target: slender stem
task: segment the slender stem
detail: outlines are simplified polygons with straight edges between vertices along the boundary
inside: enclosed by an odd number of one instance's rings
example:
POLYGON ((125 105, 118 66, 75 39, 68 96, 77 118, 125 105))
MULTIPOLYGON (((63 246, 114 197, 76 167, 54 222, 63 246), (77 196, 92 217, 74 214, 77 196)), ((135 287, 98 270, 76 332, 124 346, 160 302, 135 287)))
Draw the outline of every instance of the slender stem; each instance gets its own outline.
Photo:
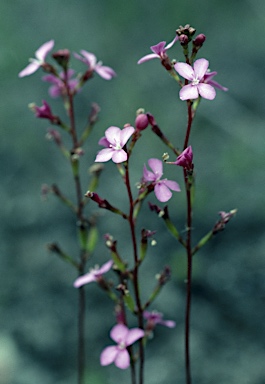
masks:
MULTIPOLYGON (((143 329, 143 309, 141 304, 139 288, 138 279, 138 256, 136 236, 135 230, 134 209, 134 205, 133 198, 131 190, 129 175, 129 154, 128 159, 125 168, 125 182, 129 198, 130 207, 129 218, 128 217, 130 228, 133 247, 134 260, 133 279, 133 283, 134 289, 137 308, 138 320, 138 324, 139 328, 143 329)), ((140 362, 139 375, 139 384, 143 384, 144 380, 144 349, 143 342, 142 338, 139 342, 139 358, 140 362)))
MULTIPOLYGON (((78 384, 83 384, 84 379, 85 363, 85 341, 84 343, 85 337, 85 290, 84 286, 83 286, 78 289, 78 296, 79 305, 78 303, 79 308, 78 315, 78 365, 78 384)), ((84 268, 82 268, 82 272, 80 269, 80 274, 84 274, 84 268)))
MULTIPOLYGON (((85 362, 85 292, 84 287, 80 287, 78 291, 78 338, 78 352, 77 356, 78 374, 78 384, 84 384, 85 362)), ((86 222, 83 215, 83 211, 84 205, 83 201, 82 194, 81 182, 79 174, 79 160, 71 158, 71 162, 75 185, 77 204, 77 210, 76 214, 80 232, 81 231, 86 231, 86 222)), ((67 109, 70 121, 70 134, 72 138, 73 148, 73 152, 79 146, 76 128, 75 123, 74 106, 73 101, 73 95, 69 87, 68 81, 67 70, 65 70, 65 83, 67 91, 67 99, 68 97, 67 109)), ((79 275, 84 274, 85 270, 85 266, 87 258, 87 253, 81 245, 80 253, 79 270, 79 275)))
MULTIPOLYGON (((191 236, 192 214, 191 199, 189 187, 190 186, 186 186, 187 206, 187 238, 186 242, 187 258, 187 276, 186 285, 187 283, 186 292, 186 303, 185 326, 185 356, 186 378, 186 384, 191 384, 191 379, 190 356, 190 324, 191 302, 191 294, 192 272, 192 259, 191 236)), ((185 169, 184 171, 184 177, 187 177, 185 169)))
POLYGON ((192 109, 192 103, 189 99, 187 102, 188 110, 188 122, 187 127, 185 140, 183 150, 187 148, 188 146, 189 139, 191 130, 192 123, 194 115, 193 116, 192 109))
MULTIPOLYGON (((191 378, 190 355, 190 325, 191 303, 191 295, 192 273, 192 248, 191 241, 192 219, 192 209, 191 194, 190 187, 191 187, 186 169, 184 167, 183 172, 186 192, 187 206, 187 230, 186 243, 187 261, 186 300, 185 325, 185 358, 186 380, 186 384, 191 384, 191 378)), ((183 150, 188 147, 189 139, 194 115, 192 111, 192 103, 189 99, 187 102, 188 112, 188 118, 186 134, 183 150)))

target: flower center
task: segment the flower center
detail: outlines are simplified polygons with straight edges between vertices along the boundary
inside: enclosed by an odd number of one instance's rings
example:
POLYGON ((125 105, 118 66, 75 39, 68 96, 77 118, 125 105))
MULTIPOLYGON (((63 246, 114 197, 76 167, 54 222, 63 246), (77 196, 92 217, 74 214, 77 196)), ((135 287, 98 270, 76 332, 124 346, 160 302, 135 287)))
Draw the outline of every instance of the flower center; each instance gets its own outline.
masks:
POLYGON ((126 348, 126 346, 125 342, 121 341, 118 346, 120 350, 121 349, 122 350, 126 348))
POLYGON ((119 150, 123 148, 122 147, 119 141, 118 141, 114 139, 115 144, 110 144, 110 146, 108 147, 115 149, 115 150, 119 150))
POLYGON ((198 85, 200 81, 200 78, 199 80, 196 76, 192 81, 191 84, 194 85, 198 85))

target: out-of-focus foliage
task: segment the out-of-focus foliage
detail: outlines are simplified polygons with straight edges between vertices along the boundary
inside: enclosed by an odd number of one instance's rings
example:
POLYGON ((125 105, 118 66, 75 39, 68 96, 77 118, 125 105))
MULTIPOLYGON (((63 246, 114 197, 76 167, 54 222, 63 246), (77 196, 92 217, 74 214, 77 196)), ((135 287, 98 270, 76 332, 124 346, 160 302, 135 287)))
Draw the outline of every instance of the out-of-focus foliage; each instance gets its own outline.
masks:
MULTIPOLYGON (((92 101, 101 105, 100 120, 91 137, 91 146, 85 155, 84 179, 98 149, 97 142, 108 126, 134 122, 136 108, 143 107, 154 115, 158 123, 175 144, 182 143, 186 117, 185 104, 178 99, 178 87, 156 60, 137 66, 137 60, 149 52, 149 47, 163 40, 171 41, 179 25, 189 23, 208 38, 199 56, 209 59, 211 69, 218 71, 217 81, 229 88, 228 94, 219 91, 214 102, 202 100, 191 134, 196 176, 196 201, 194 217, 194 237, 198 239, 215 223, 218 210, 238 209, 238 215, 229 225, 224 233, 220 234, 196 256, 192 316, 192 357, 194 377, 197 384, 264 383, 264 327, 265 267, 264 208, 265 166, 264 143, 265 62, 264 33, 265 3, 260 0, 244 0, 239 3, 220 0, 181 1, 169 0, 151 1, 85 0, 71 1, 9 0, 0 4, 0 76, 1 88, 0 121, 1 126, 0 157, 1 180, 0 189, 1 240, 0 319, 0 370, 1 384, 71 384, 75 382, 76 348, 76 291, 71 285, 76 276, 70 267, 46 251, 45 244, 56 240, 71 252, 76 252, 75 222, 72 216, 52 196, 44 203, 40 197, 40 184, 56 182, 71 194, 70 170, 53 144, 44 139, 48 122, 36 120, 26 106, 31 102, 41 105, 42 98, 51 101, 47 93, 47 83, 40 82, 41 72, 20 80, 17 75, 41 44, 53 38, 57 48, 68 48, 74 52, 83 49, 92 52, 119 75, 109 83, 96 76, 77 98, 78 124, 83 129, 92 101)), ((172 281, 166 286, 155 307, 177 322, 176 330, 158 329, 147 351, 147 382, 151 384, 183 382, 183 317, 185 260, 179 247, 169 235, 160 221, 145 208, 142 226, 158 232, 156 238, 158 243, 147 256, 143 273, 146 290, 155 283, 154 276, 167 263, 171 263, 173 270, 172 281)), ((114 323, 111 304, 94 283, 87 290, 88 382, 95 384, 125 382, 128 374, 113 367, 101 368, 99 364, 99 352, 109 343, 108 332, 114 323)), ((135 182, 141 177, 143 164, 148 158, 161 156, 166 148, 149 132, 144 132, 144 137, 135 150, 133 178, 135 182)), ((123 220, 106 212, 100 226, 100 236, 111 231, 121 250, 131 256, 123 220)), ((127 198, 119 193, 123 187, 118 175, 113 177, 115 165, 108 163, 98 192, 105 197, 107 184, 108 198, 125 206, 127 198)), ((169 206, 180 230, 184 230, 183 200, 177 193, 169 206)), ((100 244, 90 266, 108 260, 108 251, 100 244)), ((184 60, 177 45, 169 51, 171 59, 184 60)), ((58 113, 62 112, 60 101, 53 101, 53 107, 58 113)), ((171 168, 168 172, 168 178, 176 177, 171 168)), ((181 183, 181 171, 177 177, 181 183)))

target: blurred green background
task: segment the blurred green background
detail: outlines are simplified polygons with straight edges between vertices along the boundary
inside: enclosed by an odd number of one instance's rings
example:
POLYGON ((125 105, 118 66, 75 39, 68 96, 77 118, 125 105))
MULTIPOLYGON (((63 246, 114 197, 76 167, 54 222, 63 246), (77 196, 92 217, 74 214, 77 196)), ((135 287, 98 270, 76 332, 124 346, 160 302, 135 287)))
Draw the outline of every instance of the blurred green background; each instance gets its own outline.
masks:
MULTIPOLYGON (((76 333, 77 293, 72 284, 76 276, 73 270, 46 250, 46 243, 57 241, 72 253, 77 254, 75 220, 53 196, 43 203, 40 194, 41 184, 57 182, 71 197, 72 183, 70 171, 53 143, 45 140, 47 122, 37 120, 26 106, 31 102, 41 105, 42 98, 52 102, 47 94, 48 84, 41 82, 42 71, 21 80, 17 75, 41 44, 51 39, 56 41, 55 49, 68 48, 72 51, 88 50, 117 71, 118 77, 107 83, 97 75, 77 98, 78 124, 81 131, 87 118, 90 104, 95 100, 101 107, 100 120, 91 137, 91 143, 84 156, 84 193, 86 189, 87 169, 92 163, 98 149, 97 142, 108 126, 134 122, 136 108, 143 107, 154 115, 159 125, 177 146, 182 146, 186 116, 185 104, 178 99, 178 88, 156 60, 137 66, 137 59, 150 52, 149 47, 163 40, 171 41, 179 25, 189 23, 208 38, 199 56, 209 59, 211 68, 218 71, 217 81, 230 89, 227 93, 219 91, 214 102, 202 100, 191 135, 196 173, 196 201, 194 215, 194 240, 198 239, 212 227, 220 210, 239 209, 236 218, 195 257, 192 320, 192 365, 195 384, 264 384, 265 331, 264 326, 265 273, 264 200, 264 146, 265 60, 264 37, 265 2, 261 0, 246 0, 230 2, 219 0, 182 1, 60 0, 11 0, 0 4, 0 65, 1 97, 0 112, 1 130, 0 153, 1 182, 0 186, 1 210, 0 349, 0 384, 71 384, 76 382, 76 333)), ((185 259, 180 248, 166 231, 162 223, 145 208, 139 225, 157 231, 157 245, 149 252, 142 274, 146 296, 155 282, 154 276, 168 263, 173 267, 172 278, 153 307, 178 323, 174 331, 158 327, 147 349, 146 384, 184 384, 183 339, 185 259)), ((108 333, 114 322, 111 304, 94 283, 87 288, 87 353, 88 382, 93 384, 129 382, 129 374, 112 366, 101 369, 98 355, 109 342, 108 333)), ((100 236, 109 231, 118 241, 120 251, 129 261, 131 253, 127 229, 122 219, 101 211, 100 236)), ((150 157, 160 157, 166 149, 150 132, 145 132, 134 158, 133 182, 141 177, 143 163, 150 157)), ((120 176, 114 174, 115 165, 107 163, 98 192, 124 208, 126 201, 120 176)), ((171 215, 180 230, 184 230, 184 197, 176 193, 170 204, 171 215)), ((102 242, 98 247, 89 266, 108 260, 108 252, 102 242)), ((170 57, 182 60, 181 49, 177 45, 169 51, 170 57)), ((60 100, 52 101, 54 112, 61 113, 60 100)), ((172 169, 168 167, 167 178, 174 177, 172 169)), ((183 188, 181 169, 177 178, 183 188)), ((82 68, 73 58, 73 67, 82 68)))

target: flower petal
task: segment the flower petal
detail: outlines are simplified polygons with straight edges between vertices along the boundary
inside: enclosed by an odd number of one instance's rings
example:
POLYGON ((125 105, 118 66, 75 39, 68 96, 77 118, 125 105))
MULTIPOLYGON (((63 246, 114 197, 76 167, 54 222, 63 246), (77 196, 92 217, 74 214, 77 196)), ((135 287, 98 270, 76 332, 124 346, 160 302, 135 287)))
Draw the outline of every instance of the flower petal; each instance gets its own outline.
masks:
POLYGON ((109 142, 106 138, 105 136, 101 138, 98 142, 98 144, 103 146, 105 147, 109 147, 110 143, 109 142))
POLYGON ((140 64, 153 59, 155 58, 159 58, 159 55, 158 55, 154 53, 146 55, 145 56, 138 60, 137 64, 140 64))
POLYGON ((90 272, 84 275, 79 277, 75 280, 74 284, 73 284, 75 288, 78 288, 82 286, 91 282, 96 281, 96 277, 93 269, 93 271, 90 272))
POLYGON ((208 80, 204 82, 206 83, 213 86, 214 87, 223 91, 228 91, 228 88, 223 86, 214 80, 210 79, 211 80, 206 79, 208 80))
POLYGON ((127 369, 130 365, 130 357, 128 351, 125 349, 121 350, 119 350, 114 362, 117 367, 121 369, 127 369))
POLYGON ((165 50, 167 50, 172 47, 179 38, 179 37, 177 34, 174 39, 168 44, 166 45, 165 50))
POLYGON ((134 132, 136 130, 131 126, 127 127, 125 127, 125 128, 121 130, 120 135, 120 142, 122 148, 127 142, 134 132))
POLYGON ((186 63, 181 62, 177 62, 174 66, 175 70, 183 77, 191 81, 193 80, 195 76, 193 68, 188 64, 186 63))
POLYGON ((111 68, 107 66, 97 65, 95 66, 95 70, 103 79, 107 80, 111 80, 116 75, 115 71, 111 68))
POLYGON ((97 275, 95 276, 101 275, 109 271, 111 268, 113 264, 113 260, 109 260, 109 261, 105 263, 101 266, 102 267, 98 269, 95 274, 97 275))
POLYGON ((109 161, 112 157, 115 150, 111 148, 105 148, 98 152, 97 156, 96 157, 95 162, 105 162, 109 161))
POLYGON ((165 179, 160 181, 163 182, 164 186, 165 185, 172 190, 178 192, 180 192, 180 188, 178 183, 174 181, 165 179))
POLYGON ((176 325, 175 321, 171 320, 162 320, 158 323, 161 325, 163 325, 169 328, 174 328, 176 325))
MULTIPOLYGON (((95 67, 96 63, 97 60, 95 55, 92 53, 88 52, 85 50, 81 50, 80 52, 83 56, 85 59, 86 64, 91 68, 93 69, 95 67)), ((78 58, 77 55, 76 57, 78 58)))
POLYGON ((197 85, 199 93, 201 96, 202 97, 209 100, 213 100, 214 99, 216 95, 216 91, 215 90, 210 84, 200 83, 197 85))
POLYGON ((148 160, 148 164, 149 166, 152 170, 156 178, 156 180, 160 179, 160 178, 163 174, 163 164, 161 160, 154 158, 152 158, 148 160))
POLYGON ((100 356, 100 364, 103 366, 109 365, 109 364, 113 363, 117 356, 119 352, 119 350, 117 346, 107 346, 102 352, 100 356))
POLYGON ((143 337, 144 337, 145 333, 144 330, 143 330, 139 328, 131 328, 128 333, 125 341, 126 345, 126 346, 130 346, 132 344, 136 341, 143 337))
POLYGON ((189 84, 187 85, 182 87, 179 93, 179 96, 181 100, 196 99, 200 96, 199 95, 198 90, 196 85, 189 84))
POLYGON ((126 161, 128 157, 127 153, 122 149, 120 150, 115 150, 113 153, 112 157, 112 161, 115 163, 121 163, 126 161))
POLYGON ((196 60, 194 63, 194 71, 196 75, 197 79, 201 80, 204 76, 207 71, 209 64, 208 60, 207 60, 203 58, 196 60))
POLYGON ((35 60, 33 61, 21 71, 19 72, 18 76, 21 77, 27 76, 32 74, 33 73, 37 71, 40 66, 39 62, 38 62, 35 60))
POLYGON ((155 185, 154 190, 156 197, 159 201, 164 202, 168 201, 172 196, 172 193, 168 187, 164 184, 159 182, 155 185))
POLYGON ((45 59, 47 55, 53 48, 54 44, 54 40, 51 40, 45 43, 40 47, 38 49, 35 53, 36 58, 40 61, 43 62, 45 59))
POLYGON ((110 336, 116 343, 120 344, 122 342, 126 343, 125 342, 126 339, 129 331, 128 327, 123 324, 117 324, 111 329, 110 336))
POLYGON ((105 136, 109 143, 115 146, 116 146, 117 142, 119 145, 121 141, 121 129, 115 126, 110 126, 105 132, 105 136))
POLYGON ((159 56, 164 52, 166 44, 166 41, 162 41, 155 45, 150 47, 153 52, 159 56))
POLYGON ((149 171, 146 167, 146 165, 144 165, 143 173, 143 177, 145 181, 152 181, 152 182, 156 180, 156 177, 153 172, 149 171))

